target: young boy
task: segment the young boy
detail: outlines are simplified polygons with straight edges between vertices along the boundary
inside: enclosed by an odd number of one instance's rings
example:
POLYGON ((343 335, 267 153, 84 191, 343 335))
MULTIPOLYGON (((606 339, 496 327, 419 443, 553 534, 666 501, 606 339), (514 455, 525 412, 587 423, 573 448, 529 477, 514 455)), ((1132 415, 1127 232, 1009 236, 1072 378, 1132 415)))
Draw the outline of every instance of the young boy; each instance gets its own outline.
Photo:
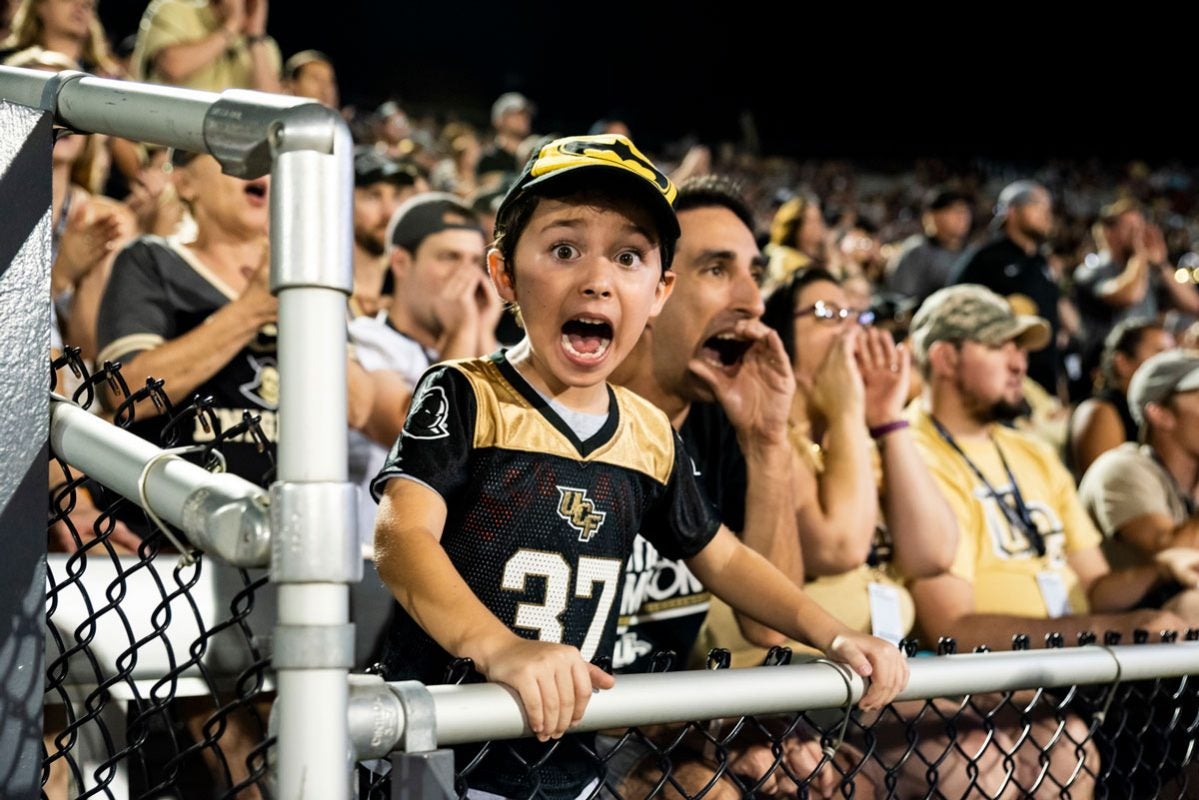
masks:
MULTIPOLYGON (((679 228, 672 208, 676 187, 623 136, 603 135, 560 139, 539 148, 500 206, 488 267, 501 298, 517 306, 527 335, 518 346, 487 358, 443 364, 425 374, 415 394, 403 432, 371 489, 381 499, 375 537, 378 570, 401 604, 384 659, 389 678, 441 683, 453 657, 469 657, 485 679, 508 685, 518 694, 532 731, 541 741, 560 737, 580 719, 594 688, 610 688, 615 680, 589 661, 612 652, 623 563, 638 531, 667 557, 682 558, 708 589, 751 616, 793 638, 809 641, 873 681, 862 707, 877 709, 906 684, 907 667, 899 651, 879 639, 852 632, 819 609, 800 589, 721 525, 700 491, 684 449, 663 413, 635 394, 606 382, 669 295, 674 276, 668 269, 679 228)), ((509 754, 492 751, 468 773, 471 788, 510 798, 538 793, 565 800, 593 790, 603 771, 586 737, 570 737, 536 768, 527 768, 509 754)), ((511 746, 529 764, 544 758, 544 751, 528 740, 511 746)))

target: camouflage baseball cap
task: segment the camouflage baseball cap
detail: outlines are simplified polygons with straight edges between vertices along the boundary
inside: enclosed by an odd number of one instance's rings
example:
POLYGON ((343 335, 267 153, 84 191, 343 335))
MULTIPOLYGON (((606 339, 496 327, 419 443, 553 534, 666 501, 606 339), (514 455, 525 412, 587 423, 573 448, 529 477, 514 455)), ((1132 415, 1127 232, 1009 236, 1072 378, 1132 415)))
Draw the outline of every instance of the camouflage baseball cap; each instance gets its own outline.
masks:
POLYGON ((1014 340, 1023 348, 1037 351, 1050 343, 1051 329, 1046 320, 1036 316, 1016 314, 1007 300, 981 285, 963 284, 941 289, 927 298, 913 318, 910 329, 911 339, 915 354, 922 362, 926 360, 929 348, 937 341, 974 341, 991 345, 998 345, 1014 340))
POLYGON ((1172 395, 1199 390, 1199 351, 1176 349, 1154 355, 1139 366, 1131 379, 1127 394, 1129 408, 1138 425, 1145 425, 1144 408, 1151 403, 1162 403, 1172 395))

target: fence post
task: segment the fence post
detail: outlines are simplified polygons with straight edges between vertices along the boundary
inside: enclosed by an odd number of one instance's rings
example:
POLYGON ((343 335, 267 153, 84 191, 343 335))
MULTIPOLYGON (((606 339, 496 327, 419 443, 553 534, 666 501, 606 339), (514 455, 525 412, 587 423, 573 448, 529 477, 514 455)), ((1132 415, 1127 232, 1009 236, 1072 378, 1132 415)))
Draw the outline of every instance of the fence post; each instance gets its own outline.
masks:
MULTIPOLYGON (((280 380, 278 480, 271 488, 272 541, 271 580, 278 585, 278 616, 273 656, 278 688, 278 788, 280 797, 334 799, 349 797, 353 760, 348 730, 348 674, 353 661, 353 627, 349 622, 349 582, 361 580, 362 562, 357 543, 353 484, 347 483, 346 300, 351 288, 351 139, 346 125, 331 111, 313 104, 295 108, 271 130, 271 284, 279 299, 279 364, 280 380)), ((225 93, 235 107, 240 94, 225 93)), ((229 119, 241 118, 233 106, 229 119)))
POLYGON ((0 365, 0 529, 4 537, 4 558, 0 560, 0 607, 4 612, 4 624, 0 631, 0 780, 6 798, 36 797, 40 783, 42 710, 47 482, 46 436, 48 413, 49 295, 52 117, 40 111, 0 101, 0 365))

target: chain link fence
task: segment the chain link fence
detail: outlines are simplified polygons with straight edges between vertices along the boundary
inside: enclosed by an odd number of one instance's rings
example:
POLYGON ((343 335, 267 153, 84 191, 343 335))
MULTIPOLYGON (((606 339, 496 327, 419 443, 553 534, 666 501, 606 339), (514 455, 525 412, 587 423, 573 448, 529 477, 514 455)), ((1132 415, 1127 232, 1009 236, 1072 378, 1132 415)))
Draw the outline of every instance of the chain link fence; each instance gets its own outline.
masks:
MULTIPOLYGON (((561 790, 543 781, 547 759, 566 756, 590 770, 586 796, 619 798, 870 797, 984 798, 1035 797, 1187 798, 1199 795, 1194 752, 1199 707, 1194 678, 1184 677, 1089 686, 1064 686, 899 702, 872 714, 853 709, 755 716, 568 735, 558 742, 500 741, 455 746, 454 792, 465 797, 482 775, 499 770, 515 778, 513 796, 559 799, 561 790)), ((265 571, 239 569, 194 551, 185 536, 55 457, 61 478, 50 489, 43 787, 44 797, 195 798, 269 797, 268 762, 272 742, 266 725, 273 697, 269 637, 277 610, 265 571)), ((89 373, 73 347, 52 364, 52 391, 72 385, 71 399, 92 410, 107 393, 115 425, 126 428, 149 415, 164 419, 159 447, 173 448, 175 431, 199 424, 212 432, 212 440, 186 457, 213 470, 221 468, 221 443, 248 438, 270 453, 253 415, 225 430, 203 396, 173 406, 157 380, 131 390, 113 362, 89 373)), ((392 785, 387 760, 358 767, 357 796, 381 799, 406 795, 407 788, 392 785)), ((791 661, 790 650, 776 648, 765 665, 782 667, 791 661)), ((470 673, 469 662, 459 662, 446 678, 452 684, 470 673)), ((712 651, 709 669, 727 669, 728 653, 712 651)), ((670 671, 674 656, 658 656, 655 671, 670 671)), ((953 641, 942 641, 934 658, 955 652, 953 641)), ((1016 637, 1013 649, 1029 649, 1028 637, 1016 637)), ((1141 632, 1135 642, 1150 648, 1150 634, 1141 632)), ((1063 648, 1062 637, 1050 637, 1049 648, 1063 648)), ((1103 644, 1119 644, 1118 636, 1108 633, 1103 644)), ((903 643, 913 657, 917 644, 903 643)))
MULTIPOLYGON (((274 596, 264 570, 241 570, 192 550, 184 534, 147 515, 138 505, 81 474, 51 453, 61 479, 51 486, 47 566, 43 792, 47 798, 82 797, 195 798, 265 796, 266 756, 271 745, 266 724, 271 702, 270 635, 275 616, 274 596)), ((198 396, 183 406, 172 405, 158 380, 130 390, 115 362, 89 373, 76 348, 69 348, 52 364, 52 392, 73 384, 72 399, 84 409, 99 411, 102 392, 111 398, 113 424, 127 429, 139 419, 156 415, 165 421, 158 446, 169 449, 184 426, 200 425, 214 434, 203 449, 185 456, 214 470, 222 466, 221 444, 248 435, 268 453, 257 419, 249 414, 237 425, 223 430, 208 398, 198 396)))
MULTIPOLYGON (((1186 676, 1125 683, 1052 687, 897 702, 874 714, 848 709, 746 717, 569 735, 554 743, 496 741, 455 748, 454 791, 460 796, 490 797, 472 788, 472 781, 480 772, 522 774, 521 790, 511 796, 556 798, 562 796, 543 782, 545 762, 554 755, 589 761, 594 779, 582 796, 625 798, 843 797, 848 798, 1185 798, 1199 796, 1194 749, 1199 710, 1195 679, 1186 676)), ((359 768, 359 794, 376 800, 406 796, 391 785, 385 767, 359 768)), ((784 666, 792 660, 790 651, 778 647, 767 656, 764 666, 784 666)), ((727 669, 727 650, 710 653, 709 669, 727 669)), ((931 658, 955 653, 954 641, 946 639, 931 658)), ((1014 650, 1028 650, 1029 638, 1021 635, 1012 642, 1014 650)), ((917 655, 918 643, 907 640, 903 645, 911 657, 917 655)), ((1136 643, 1151 648, 1149 633, 1139 632, 1136 643)), ((660 654, 658 667, 668 670, 672 655, 660 654)), ((1164 631, 1160 642, 1171 645, 1178 634, 1164 631)), ((1046 642, 1051 649, 1065 646, 1059 635, 1046 642)), ((1105 645, 1119 645, 1119 634, 1107 634, 1105 645)), ((1093 644, 1096 638, 1086 634, 1078 644, 1093 644)), ((1199 632, 1188 631, 1185 639, 1195 641, 1199 632)))

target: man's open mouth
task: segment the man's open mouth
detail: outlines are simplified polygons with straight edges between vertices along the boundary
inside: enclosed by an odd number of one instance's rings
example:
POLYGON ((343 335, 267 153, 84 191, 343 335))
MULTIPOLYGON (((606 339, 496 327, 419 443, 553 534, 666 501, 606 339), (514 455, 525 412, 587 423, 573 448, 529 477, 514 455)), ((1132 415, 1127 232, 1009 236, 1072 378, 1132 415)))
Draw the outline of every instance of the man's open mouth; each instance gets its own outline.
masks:
POLYGON ((711 337, 703 343, 703 356, 712 363, 727 367, 739 364, 741 360, 752 345, 752 341, 737 338, 732 334, 721 333, 711 337))
POLYGON ((265 183, 259 182, 246 184, 245 193, 257 198, 265 198, 267 195, 267 188, 265 183))
POLYGON ((583 316, 566 321, 562 326, 562 345, 569 354, 580 360, 598 360, 603 357, 612 341, 613 329, 610 323, 601 319, 583 316))

